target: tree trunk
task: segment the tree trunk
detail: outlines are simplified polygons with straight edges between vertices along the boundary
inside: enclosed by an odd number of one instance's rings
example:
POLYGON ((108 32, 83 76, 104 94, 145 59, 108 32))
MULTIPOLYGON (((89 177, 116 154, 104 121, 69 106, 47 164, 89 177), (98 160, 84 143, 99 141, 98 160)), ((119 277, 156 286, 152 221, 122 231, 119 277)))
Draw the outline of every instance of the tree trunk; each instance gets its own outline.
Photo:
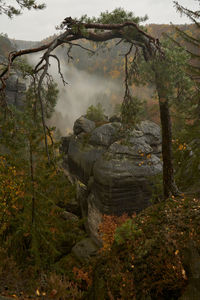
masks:
POLYGON ((162 146, 163 168, 163 180, 164 198, 166 199, 172 195, 176 195, 178 192, 178 190, 174 180, 174 172, 172 160, 172 136, 171 125, 171 121, 168 102, 167 100, 163 101, 159 98, 160 115, 162 130, 162 146))
POLYGON ((164 199, 166 199, 173 195, 177 195, 179 193, 174 178, 174 173, 172 153, 172 132, 171 119, 168 100, 167 94, 167 90, 165 86, 162 82, 161 77, 160 79, 157 73, 156 75, 156 86, 159 100, 160 116, 162 132, 162 147, 163 169, 163 187, 164 199))
POLYGON ((35 189, 34 174, 33 159, 32 144, 30 139, 29 141, 29 151, 30 167, 30 175, 31 179, 32 195, 32 225, 34 224, 35 220, 35 189))

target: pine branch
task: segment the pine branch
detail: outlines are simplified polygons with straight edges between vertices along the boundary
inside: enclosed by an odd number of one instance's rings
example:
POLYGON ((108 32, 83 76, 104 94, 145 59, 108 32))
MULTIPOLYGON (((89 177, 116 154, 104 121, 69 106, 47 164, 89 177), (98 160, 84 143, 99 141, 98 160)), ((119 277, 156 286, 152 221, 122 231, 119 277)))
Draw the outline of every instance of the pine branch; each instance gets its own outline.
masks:
MULTIPOLYGON (((190 43, 192 43, 194 45, 198 47, 200 46, 200 40, 199 40, 194 37, 183 31, 179 28, 178 27, 173 25, 173 26, 175 29, 180 35, 182 37, 190 43)), ((168 36, 167 33, 166 35, 168 36)))
POLYGON ((184 14, 191 19, 192 18, 200 18, 200 11, 193 11, 189 9, 184 7, 177 2, 178 1, 173 1, 174 5, 177 10, 181 15, 184 14))

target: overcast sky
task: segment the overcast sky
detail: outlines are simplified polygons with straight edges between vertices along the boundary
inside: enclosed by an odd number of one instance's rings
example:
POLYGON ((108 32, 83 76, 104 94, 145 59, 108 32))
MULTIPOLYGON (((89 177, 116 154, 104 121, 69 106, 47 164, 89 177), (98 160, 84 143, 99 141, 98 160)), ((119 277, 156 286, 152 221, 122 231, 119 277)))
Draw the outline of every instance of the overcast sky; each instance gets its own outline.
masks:
MULTIPOLYGON (((15 17, 11 20, 1 14, 0 19, 0 33, 7 33, 10 38, 37 41, 56 33, 55 26, 60 24, 64 18, 68 16, 75 17, 79 17, 84 14, 91 16, 98 16, 100 12, 107 10, 110 11, 117 7, 121 7, 129 11, 133 11, 136 16, 143 16, 147 14, 149 18, 148 23, 167 24, 171 22, 178 24, 188 23, 190 21, 185 17, 180 17, 176 11, 173 4, 173 0, 42 0, 38 0, 38 3, 44 2, 48 6, 43 11, 24 11, 23 15, 15 17)), ((193 10, 199 9, 199 5, 197 0, 179 0, 180 4, 193 10)), ((11 0, 9 1, 15 3, 15 0, 11 0)))

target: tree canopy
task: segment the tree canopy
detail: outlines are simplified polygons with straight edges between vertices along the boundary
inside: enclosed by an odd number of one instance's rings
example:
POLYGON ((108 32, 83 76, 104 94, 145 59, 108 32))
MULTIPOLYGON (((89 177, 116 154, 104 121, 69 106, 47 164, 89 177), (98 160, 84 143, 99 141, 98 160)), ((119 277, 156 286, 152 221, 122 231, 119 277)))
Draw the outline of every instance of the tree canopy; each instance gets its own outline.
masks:
MULTIPOLYGON (((195 94, 193 98, 195 101, 197 105, 196 112, 196 116, 197 122, 199 121, 200 117, 200 104, 199 95, 200 81, 199 83, 200 77, 200 57, 199 52, 200 42, 199 35, 200 21, 199 23, 200 17, 200 12, 199 10, 195 11, 193 11, 181 5, 176 1, 174 1, 175 6, 177 10, 180 14, 186 15, 192 22, 194 26, 197 31, 196 33, 188 32, 180 29, 176 26, 175 28, 177 32, 179 37, 181 37, 184 42, 180 43, 179 39, 176 39, 174 42, 178 44, 180 47, 184 47, 189 54, 191 58, 190 62, 187 66, 187 70, 191 78, 195 84, 195 94)), ((200 1, 198 0, 199 5, 200 5, 200 1)))

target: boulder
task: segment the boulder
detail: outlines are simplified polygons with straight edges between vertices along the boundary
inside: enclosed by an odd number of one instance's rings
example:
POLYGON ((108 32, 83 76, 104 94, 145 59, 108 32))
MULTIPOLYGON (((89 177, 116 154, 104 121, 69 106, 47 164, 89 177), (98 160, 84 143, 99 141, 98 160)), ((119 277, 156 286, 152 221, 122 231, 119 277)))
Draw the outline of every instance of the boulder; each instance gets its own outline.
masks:
POLYGON ((140 131, 143 132, 147 140, 147 141, 150 145, 153 144, 161 144, 161 130, 159 126, 153 122, 148 120, 144 120, 146 121, 143 121, 135 127, 140 131))
POLYGON ((121 123, 117 122, 115 122, 111 123, 103 124, 103 125, 96 128, 91 132, 91 137, 90 135, 89 143, 93 145, 98 146, 98 145, 107 147, 117 140, 119 137, 119 130, 121 126, 121 123))
POLYGON ((83 132, 86 133, 88 133, 92 131, 95 127, 95 122, 94 122, 90 120, 89 120, 83 116, 80 117, 80 118, 75 121, 73 129, 74 134, 77 135, 83 132))
POLYGON ((79 220, 78 216, 76 216, 76 215, 72 213, 67 211, 63 211, 61 215, 61 216, 64 220, 69 221, 78 222, 79 220))
POLYGON ((145 138, 147 143, 149 143, 152 148, 153 148, 154 152, 158 154, 161 153, 162 150, 161 145, 161 130, 159 126, 153 122, 149 121, 150 120, 146 120, 144 121, 143 121, 139 124, 138 124, 136 128, 144 133, 145 138))
POLYGON ((96 255, 99 248, 91 238, 85 238, 79 242, 72 248, 72 252, 76 257, 78 259, 82 262, 87 262, 90 258, 91 257, 96 255))

